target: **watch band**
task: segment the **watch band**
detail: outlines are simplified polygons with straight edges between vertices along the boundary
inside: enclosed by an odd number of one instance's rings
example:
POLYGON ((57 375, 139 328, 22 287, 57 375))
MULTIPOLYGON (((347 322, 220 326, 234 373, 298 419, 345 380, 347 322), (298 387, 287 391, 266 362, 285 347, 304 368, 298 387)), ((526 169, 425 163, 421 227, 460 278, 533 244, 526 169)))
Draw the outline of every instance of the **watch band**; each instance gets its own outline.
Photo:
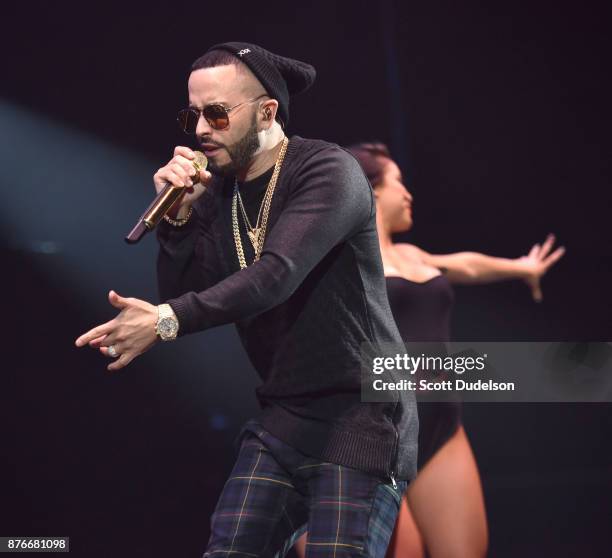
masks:
POLYGON ((176 316, 172 308, 169 304, 165 303, 163 304, 158 305, 158 321, 166 317, 174 317, 176 320, 176 316))

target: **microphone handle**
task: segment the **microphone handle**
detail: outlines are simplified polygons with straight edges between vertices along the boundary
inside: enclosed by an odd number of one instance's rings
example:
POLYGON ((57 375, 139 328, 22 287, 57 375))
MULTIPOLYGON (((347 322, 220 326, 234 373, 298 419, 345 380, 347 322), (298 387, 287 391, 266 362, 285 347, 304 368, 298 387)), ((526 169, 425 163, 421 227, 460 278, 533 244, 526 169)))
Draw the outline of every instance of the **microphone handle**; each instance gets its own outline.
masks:
POLYGON ((149 231, 153 229, 176 202, 184 191, 184 187, 177 187, 168 182, 156 197, 140 218, 135 226, 125 238, 126 242, 132 244, 137 242, 149 231))
MULTIPOLYGON (((135 226, 125 238, 126 243, 134 244, 139 241, 146 233, 154 228, 168 211, 170 210, 184 192, 185 188, 175 186, 170 183, 166 183, 164 187, 156 197, 140 218, 135 226)), ((195 171, 195 175, 191 177, 195 183, 199 182, 200 172, 207 168, 208 161, 205 155, 199 151, 194 151, 194 158, 192 162, 195 171)))

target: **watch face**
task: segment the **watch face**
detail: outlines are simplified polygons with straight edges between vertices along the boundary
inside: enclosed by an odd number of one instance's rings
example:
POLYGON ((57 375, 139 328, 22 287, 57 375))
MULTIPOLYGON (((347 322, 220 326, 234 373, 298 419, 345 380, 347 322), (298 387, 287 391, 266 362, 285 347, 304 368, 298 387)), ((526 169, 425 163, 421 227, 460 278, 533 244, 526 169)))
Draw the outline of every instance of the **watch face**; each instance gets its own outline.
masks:
POLYGON ((178 324, 176 320, 171 317, 164 317, 159 321, 158 326, 159 335, 160 335, 162 339, 174 338, 178 331, 178 324))

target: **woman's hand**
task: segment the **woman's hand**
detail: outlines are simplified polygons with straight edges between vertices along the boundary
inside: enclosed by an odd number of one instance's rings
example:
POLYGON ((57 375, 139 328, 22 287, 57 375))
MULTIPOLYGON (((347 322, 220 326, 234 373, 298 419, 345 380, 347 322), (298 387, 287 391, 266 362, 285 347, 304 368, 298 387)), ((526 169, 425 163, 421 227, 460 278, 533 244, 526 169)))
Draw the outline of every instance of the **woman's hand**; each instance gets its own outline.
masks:
POLYGON ((529 287, 536 302, 540 302, 543 297, 540 282, 545 273, 565 254, 565 247, 560 247, 551 253, 553 247, 555 242, 555 235, 549 234, 542 246, 535 244, 530 251, 528 255, 519 258, 520 263, 524 266, 526 274, 524 281, 529 287))
POLYGON ((116 353, 116 360, 107 367, 108 370, 117 370, 126 366, 137 356, 143 353, 153 346, 157 340, 157 336, 155 328, 158 318, 158 311, 157 307, 145 301, 134 298, 123 298, 113 291, 109 292, 109 302, 115 307, 121 310, 115 319, 92 329, 78 338, 75 344, 79 347, 89 344, 91 348, 98 349, 105 356, 111 357, 108 347, 112 345, 116 353))

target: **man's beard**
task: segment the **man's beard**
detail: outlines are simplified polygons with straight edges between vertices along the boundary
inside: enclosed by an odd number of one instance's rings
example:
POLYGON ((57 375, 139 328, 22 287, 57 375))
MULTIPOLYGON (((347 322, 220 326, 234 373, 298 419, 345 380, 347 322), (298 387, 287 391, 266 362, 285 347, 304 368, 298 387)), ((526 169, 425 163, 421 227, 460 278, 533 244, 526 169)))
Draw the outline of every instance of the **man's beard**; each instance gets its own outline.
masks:
POLYGON ((222 146, 227 150, 230 161, 224 165, 219 165, 210 159, 209 163, 209 168, 212 172, 223 175, 234 175, 241 170, 248 166, 254 154, 260 146, 257 130, 256 114, 253 114, 251 125, 244 136, 234 144, 230 146, 222 146))

